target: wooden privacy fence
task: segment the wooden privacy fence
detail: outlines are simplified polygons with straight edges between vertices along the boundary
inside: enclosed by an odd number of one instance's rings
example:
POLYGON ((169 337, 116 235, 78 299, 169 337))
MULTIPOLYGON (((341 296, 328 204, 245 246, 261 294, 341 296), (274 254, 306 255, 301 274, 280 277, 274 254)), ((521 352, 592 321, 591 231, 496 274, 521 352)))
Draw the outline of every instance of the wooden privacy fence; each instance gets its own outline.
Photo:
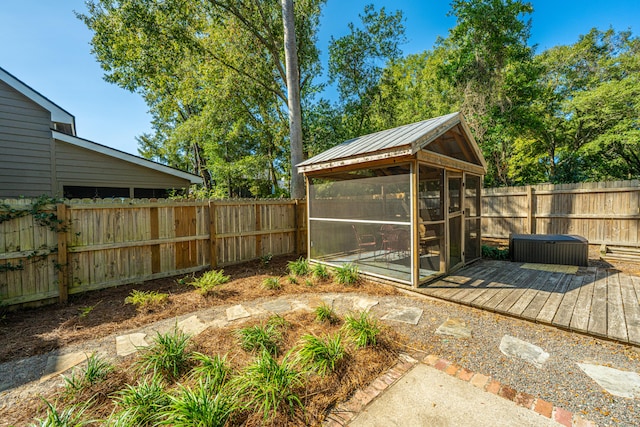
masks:
POLYGON ((284 200, 191 201, 109 200, 72 200, 44 207, 41 212, 19 216, 20 211, 30 208, 32 200, 5 200, 5 214, 0 222, 0 306, 65 301, 70 294, 198 271, 242 262, 268 255, 278 255, 304 252, 306 240, 306 206, 304 202, 284 200), (14 210, 12 215, 7 215, 7 206, 14 210), (43 222, 42 217, 50 218, 49 222, 43 222))
POLYGON ((482 206, 482 237, 508 238, 510 233, 553 234, 574 234, 583 236, 592 244, 603 244, 636 247, 640 246, 640 180, 552 185, 550 184, 519 187, 491 188, 483 189, 482 206))

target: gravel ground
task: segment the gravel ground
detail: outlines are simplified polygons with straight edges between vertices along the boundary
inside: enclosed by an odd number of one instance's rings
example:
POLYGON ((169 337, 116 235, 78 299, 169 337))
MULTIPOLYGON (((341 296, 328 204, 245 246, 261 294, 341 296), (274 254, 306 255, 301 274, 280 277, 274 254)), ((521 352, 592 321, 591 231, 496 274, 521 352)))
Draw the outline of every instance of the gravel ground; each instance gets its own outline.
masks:
MULTIPOLYGON (((423 310, 419 323, 415 325, 392 321, 383 322, 404 335, 407 352, 415 356, 433 354, 473 371, 484 374, 521 392, 525 392, 580 415, 602 426, 638 426, 640 422, 640 400, 622 398, 611 395, 602 389, 576 366, 576 362, 589 362, 629 371, 640 372, 640 348, 601 340, 475 309, 411 294, 399 296, 374 296, 360 295, 380 302, 370 310, 377 317, 381 317, 391 309, 405 307, 417 307, 423 310), (503 335, 510 335, 537 345, 549 353, 550 357, 540 369, 521 360, 504 356, 498 348, 503 335), (462 339, 435 334, 436 328, 449 318, 461 318, 472 331, 472 338, 462 339)), ((47 388, 61 385, 59 380, 52 380, 42 384, 33 382, 0 394, 0 408, 36 393, 41 393, 47 388)), ((353 294, 331 294, 335 296, 334 308, 342 315, 353 308, 353 294)), ((84 343, 89 351, 114 348, 108 339, 84 343)), ((290 299, 314 301, 315 295, 291 295, 290 299)), ((33 369, 43 361, 24 361, 23 369, 33 369)), ((268 300, 263 298, 242 304, 247 307, 255 307, 268 300)), ((201 318, 213 318, 213 311, 200 313, 201 318)), ((217 307, 215 315, 222 315, 224 307, 217 307)))

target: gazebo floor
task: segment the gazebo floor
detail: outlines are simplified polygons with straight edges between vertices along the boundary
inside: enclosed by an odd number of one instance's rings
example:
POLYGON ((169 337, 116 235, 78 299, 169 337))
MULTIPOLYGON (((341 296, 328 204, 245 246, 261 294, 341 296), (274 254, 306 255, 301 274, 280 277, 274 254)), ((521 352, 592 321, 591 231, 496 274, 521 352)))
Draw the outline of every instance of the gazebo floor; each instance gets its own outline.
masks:
POLYGON ((541 264, 527 264, 504 261, 489 261, 483 260, 459 270, 453 274, 416 289, 420 293, 445 300, 472 306, 481 309, 513 316, 591 335, 628 343, 640 346, 640 278, 617 271, 591 267, 576 267, 541 264))

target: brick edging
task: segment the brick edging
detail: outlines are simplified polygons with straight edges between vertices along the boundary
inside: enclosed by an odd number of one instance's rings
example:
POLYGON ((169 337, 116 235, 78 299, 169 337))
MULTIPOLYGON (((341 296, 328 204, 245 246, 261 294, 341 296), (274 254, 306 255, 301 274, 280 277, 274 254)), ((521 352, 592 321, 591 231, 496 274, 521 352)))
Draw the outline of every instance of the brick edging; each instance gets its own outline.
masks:
MULTIPOLYGON (((474 386, 513 402, 517 405, 536 412, 567 427, 596 427, 596 424, 560 407, 555 406, 551 403, 526 393, 520 392, 485 375, 471 371, 434 355, 428 355, 421 362, 463 381, 468 382, 474 386)), ((374 399, 416 365, 420 362, 410 356, 402 354, 397 364, 386 373, 375 380, 368 386, 361 390, 357 390, 349 400, 336 406, 325 419, 323 426, 328 427, 341 427, 347 424, 374 399)))

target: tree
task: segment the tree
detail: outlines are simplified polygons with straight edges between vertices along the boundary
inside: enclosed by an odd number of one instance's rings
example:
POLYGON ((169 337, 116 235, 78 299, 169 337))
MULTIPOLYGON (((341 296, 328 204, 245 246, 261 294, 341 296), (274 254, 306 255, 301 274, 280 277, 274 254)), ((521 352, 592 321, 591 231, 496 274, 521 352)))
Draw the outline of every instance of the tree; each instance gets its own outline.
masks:
POLYGON ((640 130, 637 123, 640 116, 640 105, 638 101, 640 93, 640 41, 628 32, 602 31, 593 28, 588 34, 581 36, 575 44, 567 46, 558 46, 548 50, 536 58, 545 71, 541 80, 544 89, 543 96, 538 103, 537 109, 544 125, 538 129, 539 153, 546 151, 545 161, 549 166, 549 180, 556 182, 574 182, 586 180, 625 179, 640 176, 640 130))
POLYGON ((449 81, 456 89, 461 100, 461 108, 489 164, 489 171, 485 179, 486 185, 507 185, 511 183, 508 171, 515 139, 528 129, 535 118, 529 107, 536 96, 539 69, 533 61, 534 50, 528 46, 530 20, 524 20, 533 10, 531 4, 520 0, 453 0, 450 14, 457 17, 456 26, 450 30, 448 38, 439 41, 438 46, 446 52, 447 56, 441 67, 441 76, 449 81))
POLYGON ((329 83, 337 83, 339 100, 344 111, 344 116, 348 123, 346 127, 350 132, 350 138, 377 130, 371 121, 372 109, 375 102, 379 100, 381 78, 383 74, 384 66, 400 58, 401 52, 400 45, 405 41, 404 32, 403 16, 401 11, 397 11, 391 15, 387 14, 384 7, 377 12, 373 5, 367 5, 361 16, 362 28, 356 28, 353 23, 347 24, 351 33, 338 39, 331 37, 329 49, 329 83))
POLYGON ((297 199, 305 198, 304 182, 303 178, 297 171, 297 165, 303 161, 302 124, 301 106, 299 84, 300 82, 298 66, 297 48, 295 32, 293 4, 293 0, 282 0, 282 9, 284 32, 284 42, 286 65, 286 77, 289 117, 291 156, 291 197, 297 199))
MULTIPOLYGON (((161 2, 150 0, 95 0, 88 3, 89 14, 79 16, 95 34, 92 40, 93 51, 106 73, 105 79, 144 96, 154 118, 155 135, 141 136, 142 154, 163 156, 162 161, 172 162, 185 156, 200 174, 211 174, 211 187, 219 186, 221 178, 212 165, 236 165, 235 173, 246 163, 268 160, 263 169, 271 174, 292 174, 291 164, 278 157, 290 154, 286 136, 281 131, 286 122, 287 90, 284 56, 284 30, 281 4, 265 1, 210 0, 206 2, 191 0, 168 0, 161 2)), ((297 2, 294 9, 299 61, 298 71, 302 96, 312 90, 312 79, 319 71, 318 53, 315 42, 319 13, 324 0, 306 0, 297 2)), ((227 194, 234 194, 227 178, 227 194)))

